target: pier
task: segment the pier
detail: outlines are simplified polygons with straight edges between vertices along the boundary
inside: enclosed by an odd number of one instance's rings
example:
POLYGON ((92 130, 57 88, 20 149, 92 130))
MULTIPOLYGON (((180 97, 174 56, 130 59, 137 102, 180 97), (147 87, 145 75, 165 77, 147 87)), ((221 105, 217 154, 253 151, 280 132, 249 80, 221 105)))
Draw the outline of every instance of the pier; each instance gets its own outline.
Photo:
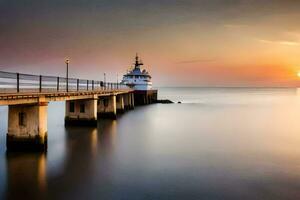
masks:
MULTIPOLYGON (((0 106, 8 106, 8 118, 7 145, 7 150, 22 150, 47 151, 47 123, 48 103, 54 101, 65 101, 65 126, 97 126, 97 120, 101 118, 107 118, 116 119, 118 114, 123 113, 129 110, 134 109, 135 101, 140 102, 135 96, 135 91, 119 83, 115 83, 99 81, 49 76, 39 76, 27 74, 4 72, 0 72, 0 106)), ((151 102, 140 101, 146 104, 151 102)))

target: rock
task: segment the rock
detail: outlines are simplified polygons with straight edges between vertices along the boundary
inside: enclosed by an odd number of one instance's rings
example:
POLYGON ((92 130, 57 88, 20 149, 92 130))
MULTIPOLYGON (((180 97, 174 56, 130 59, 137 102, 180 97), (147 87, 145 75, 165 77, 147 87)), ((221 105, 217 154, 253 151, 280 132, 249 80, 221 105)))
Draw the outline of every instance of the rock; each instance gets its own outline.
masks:
POLYGON ((175 103, 170 100, 166 99, 161 99, 163 100, 157 100, 156 103, 166 104, 170 104, 175 103))
POLYGON ((179 101, 178 100, 178 104, 181 104, 183 102, 179 101))

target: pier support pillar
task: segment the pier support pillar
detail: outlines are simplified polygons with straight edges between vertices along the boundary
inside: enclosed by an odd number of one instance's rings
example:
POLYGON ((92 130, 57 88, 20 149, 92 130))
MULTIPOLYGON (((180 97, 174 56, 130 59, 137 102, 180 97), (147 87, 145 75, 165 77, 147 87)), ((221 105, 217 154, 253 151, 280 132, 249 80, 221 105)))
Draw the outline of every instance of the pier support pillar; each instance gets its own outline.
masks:
POLYGON ((117 108, 116 99, 116 95, 110 95, 112 96, 105 97, 101 97, 98 101, 98 110, 97 108, 98 116, 101 118, 105 118, 116 119, 117 115, 117 108))
POLYGON ((149 104, 154 103, 157 101, 157 90, 147 90, 145 91, 134 91, 134 97, 135 105, 145 105, 149 104))
POLYGON ((131 109, 134 109, 135 105, 134 98, 135 100, 134 93, 130 93, 130 95, 131 99, 130 97, 131 103, 131 109))
POLYGON ((130 93, 125 94, 123 95, 124 97, 123 96, 124 100, 124 109, 126 110, 130 110, 130 93))
POLYGON ((117 94, 116 99, 117 113, 124 113, 125 111, 124 103, 125 101, 124 95, 118 95, 117 94))
POLYGON ((31 104, 15 105, 10 105, 8 112, 8 130, 6 144, 7 142, 7 150, 10 151, 28 150, 37 151, 47 151, 47 116, 48 102, 40 102, 32 105, 31 104))
POLYGON ((97 102, 98 98, 96 94, 93 99, 80 100, 76 100, 66 101, 66 105, 65 124, 66 126, 70 125, 87 126, 97 126, 97 102))
POLYGON ((132 104, 134 104, 133 100, 134 96, 133 98, 133 93, 127 93, 125 94, 124 95, 124 106, 125 110, 129 110, 134 109, 134 105, 132 104))

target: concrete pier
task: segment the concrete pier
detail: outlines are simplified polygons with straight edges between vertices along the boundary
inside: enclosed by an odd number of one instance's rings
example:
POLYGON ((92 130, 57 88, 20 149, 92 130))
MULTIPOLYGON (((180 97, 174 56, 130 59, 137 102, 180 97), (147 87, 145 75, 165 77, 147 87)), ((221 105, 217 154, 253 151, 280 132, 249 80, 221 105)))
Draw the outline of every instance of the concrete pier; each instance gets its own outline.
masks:
POLYGON ((116 97, 116 101, 117 111, 118 115, 120 112, 121 114, 125 112, 125 109, 124 104, 126 97, 125 99, 125 95, 117 95, 116 97))
POLYGON ((65 124, 66 126, 70 125, 87 126, 97 126, 97 105, 98 97, 95 95, 93 99, 77 100, 66 101, 66 105, 65 124))
POLYGON ((34 104, 9 105, 8 116, 8 126, 7 141, 6 139, 7 145, 7 151, 29 150, 42 151, 46 151, 47 147, 47 116, 48 102, 41 102, 34 104))
POLYGON ((130 105, 131 103, 131 109, 134 109, 135 105, 134 97, 135 99, 134 93, 129 93, 130 97, 130 103, 131 101, 130 105))
MULTIPOLYGON (((124 95, 127 96, 134 91, 130 89, 107 88, 104 91, 99 82, 87 82, 86 88, 84 91, 79 85, 83 83, 77 78, 77 86, 76 90, 69 88, 71 91, 61 90, 60 83, 60 78, 56 76, 55 81, 57 88, 43 88, 42 82, 44 79, 39 75, 39 92, 35 92, 35 88, 29 88, 31 89, 21 91, 19 83, 21 77, 16 73, 17 91, 11 93, 9 88, 5 89, 7 92, 0 95, 0 106, 8 106, 8 128, 6 140, 8 151, 24 151, 28 150, 33 151, 47 151, 47 120, 48 102, 57 101, 66 101, 65 112, 65 125, 84 126, 97 126, 97 118, 99 117, 116 119, 117 115, 117 106, 116 97, 119 96, 118 105, 118 111, 124 112, 124 95)), ((128 106, 127 99, 126 97, 126 106, 128 106)))
POLYGON ((125 94, 123 95, 124 101, 124 109, 126 110, 130 110, 130 98, 131 94, 129 93, 130 94, 125 94))
POLYGON ((155 103, 157 100, 157 90, 152 90, 140 91, 136 90, 135 92, 134 90, 134 99, 135 105, 145 105, 155 103))
POLYGON ((116 99, 116 95, 110 95, 112 96, 103 97, 99 98, 98 103, 97 109, 98 115, 101 118, 105 118, 116 119, 117 117, 117 108, 116 99))
POLYGON ((104 81, 81 79, 77 78, 67 79, 62 77, 15 73, 2 71, 0 74, 1 81, 0 102, 0 106, 9 106, 8 117, 7 146, 7 150, 20 149, 31 149, 35 151, 44 151, 47 147, 47 116, 48 102, 59 101, 66 101, 65 116, 65 125, 79 125, 86 126, 88 125, 97 126, 97 120, 98 116, 116 119, 117 111, 116 96, 120 96, 120 100, 118 106, 119 111, 124 109, 124 94, 132 93, 134 90, 121 83, 103 82, 104 81))

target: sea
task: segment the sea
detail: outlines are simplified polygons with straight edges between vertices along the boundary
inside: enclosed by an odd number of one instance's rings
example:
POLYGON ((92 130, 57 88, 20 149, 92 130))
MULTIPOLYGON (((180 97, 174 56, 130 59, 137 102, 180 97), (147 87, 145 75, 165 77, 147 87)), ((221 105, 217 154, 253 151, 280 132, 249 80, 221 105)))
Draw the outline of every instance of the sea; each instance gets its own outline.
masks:
POLYGON ((16 153, 6 152, 7 114, 8 108, 4 106, 0 108, 0 199, 64 199, 127 200, 198 200, 202 199, 223 200, 255 200, 300 199, 300 90, 296 88, 234 88, 164 87, 159 89, 159 99, 171 99, 175 104, 156 104, 137 107, 133 110, 118 116, 117 120, 98 119, 98 126, 93 128, 81 127, 64 127, 65 102, 50 102, 48 112, 48 151, 44 153, 16 153))

